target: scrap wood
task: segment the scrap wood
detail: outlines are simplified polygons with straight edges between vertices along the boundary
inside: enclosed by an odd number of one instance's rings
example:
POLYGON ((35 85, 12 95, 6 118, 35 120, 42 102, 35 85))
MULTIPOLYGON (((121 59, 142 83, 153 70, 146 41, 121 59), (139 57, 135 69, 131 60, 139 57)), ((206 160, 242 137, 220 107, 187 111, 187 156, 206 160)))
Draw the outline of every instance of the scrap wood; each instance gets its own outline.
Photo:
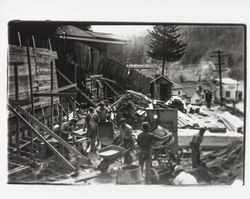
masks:
POLYGON ((9 171, 8 174, 11 175, 12 175, 25 170, 31 167, 27 166, 23 165, 23 166, 18 167, 9 171))

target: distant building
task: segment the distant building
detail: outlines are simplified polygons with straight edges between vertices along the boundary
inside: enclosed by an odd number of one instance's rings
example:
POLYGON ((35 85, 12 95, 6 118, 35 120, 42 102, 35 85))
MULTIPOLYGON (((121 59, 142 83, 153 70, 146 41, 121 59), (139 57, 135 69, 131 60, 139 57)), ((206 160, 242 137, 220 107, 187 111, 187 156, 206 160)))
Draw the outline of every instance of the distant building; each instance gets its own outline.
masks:
POLYGON ((170 99, 172 94, 172 87, 174 83, 165 76, 161 75, 151 81, 151 86, 150 90, 151 96, 152 98, 161 100, 166 101, 170 99))
MULTIPOLYGON (((187 82, 182 84, 183 88, 183 96, 182 98, 186 100, 186 103, 195 104, 206 104, 206 91, 210 90, 213 94, 216 90, 216 86, 211 83, 204 81, 202 82, 187 82)), ((212 102, 214 99, 214 93, 212 96, 212 102)))
MULTIPOLYGON (((242 101, 244 98, 244 83, 242 80, 241 82, 228 77, 224 78, 222 78, 222 95, 223 99, 230 101, 242 101)), ((220 101, 220 88, 219 79, 217 79, 216 78, 215 83, 217 87, 217 91, 216 89, 215 96, 216 100, 220 101)))

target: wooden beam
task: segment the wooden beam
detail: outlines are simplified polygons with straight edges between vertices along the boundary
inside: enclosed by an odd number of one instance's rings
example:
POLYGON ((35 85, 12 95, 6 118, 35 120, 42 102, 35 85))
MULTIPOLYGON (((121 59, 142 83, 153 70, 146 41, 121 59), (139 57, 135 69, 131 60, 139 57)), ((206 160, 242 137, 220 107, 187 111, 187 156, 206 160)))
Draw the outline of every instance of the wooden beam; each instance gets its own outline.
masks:
MULTIPOLYGON (((76 168, 66 159, 65 158, 62 154, 57 151, 45 138, 38 132, 36 130, 32 125, 28 123, 26 119, 19 114, 12 106, 8 105, 9 109, 18 117, 35 133, 36 133, 39 138, 45 142, 54 153, 54 154, 62 160, 67 166, 73 170, 76 170, 76 168)), ((25 112, 25 115, 29 113, 25 112)), ((34 118, 34 117, 30 115, 30 116, 34 118)), ((51 130, 49 129, 48 129, 46 130, 51 130)))
POLYGON ((23 171, 31 167, 27 166, 23 166, 25 165, 18 167, 14 169, 8 171, 8 175, 12 175, 19 172, 23 171))
POLYGON ((21 37, 20 32, 17 33, 18 35, 19 46, 22 47, 21 37))
POLYGON ((119 96, 119 94, 109 83, 104 80, 103 82, 105 83, 116 96, 119 96))
POLYGON ((34 124, 39 126, 40 128, 46 132, 55 139, 62 145, 66 148, 72 153, 77 156, 80 156, 81 158, 85 163, 89 164, 89 160, 88 158, 84 156, 78 151, 73 147, 65 141, 50 129, 33 116, 31 115, 20 107, 21 106, 16 106, 16 109, 25 116, 25 117, 30 119, 34 124))
MULTIPOLYGON (((51 109, 51 123, 50 128, 53 129, 54 117, 54 108, 53 99, 53 95, 50 96, 51 100, 51 105, 50 103, 51 109)), ((50 78, 51 86, 51 93, 53 89, 53 63, 51 60, 50 65, 51 80, 50 78)))
MULTIPOLYGON (((31 114, 34 115, 34 107, 33 92, 33 88, 32 73, 31 63, 30 58, 29 43, 29 39, 27 39, 26 42, 27 57, 28 63, 29 79, 30 92, 31 106, 31 114)), ((33 136, 32 132, 30 133, 31 137, 31 146, 33 150, 33 136)))
MULTIPOLYGON (((76 86, 76 91, 84 97, 92 106, 97 107, 97 105, 84 93, 77 87, 76 86)), ((61 71, 57 69, 58 74, 62 76, 69 84, 73 84, 74 83, 70 81, 61 71)))
POLYGON ((101 77, 100 79, 104 80, 108 82, 110 82, 116 84, 117 82, 108 78, 101 77))
POLYGON ((78 85, 76 84, 71 84, 73 85, 69 85, 55 89, 53 89, 51 93, 57 93, 70 89, 74 88, 78 85))
POLYGON ((9 103, 13 105, 18 105, 22 106, 30 103, 30 101, 28 100, 13 100, 9 99, 9 103))
MULTIPOLYGON (((18 79, 18 71, 17 64, 14 64, 14 74, 15 90, 15 100, 19 100, 19 94, 18 79)), ((16 118, 16 137, 17 151, 18 157, 20 154, 20 123, 18 118, 16 118)))
POLYGON ((76 93, 34 93, 33 96, 36 97, 49 97, 53 96, 54 97, 69 96, 75 96, 78 94, 76 93))

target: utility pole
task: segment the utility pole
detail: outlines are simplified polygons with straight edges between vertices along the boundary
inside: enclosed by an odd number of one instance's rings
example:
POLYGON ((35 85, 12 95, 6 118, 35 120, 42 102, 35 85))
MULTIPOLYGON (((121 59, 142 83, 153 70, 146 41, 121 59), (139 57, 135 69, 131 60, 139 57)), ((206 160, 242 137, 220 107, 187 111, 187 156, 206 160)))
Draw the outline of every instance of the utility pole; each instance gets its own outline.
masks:
POLYGON ((222 63, 222 58, 226 56, 223 51, 217 50, 218 51, 213 51, 211 57, 215 57, 218 58, 218 62, 213 64, 215 65, 219 68, 218 69, 213 71, 215 72, 219 72, 220 89, 220 105, 223 106, 223 94, 222 79, 222 72, 225 71, 226 71, 226 69, 222 69, 222 65, 226 64, 223 61, 222 63))

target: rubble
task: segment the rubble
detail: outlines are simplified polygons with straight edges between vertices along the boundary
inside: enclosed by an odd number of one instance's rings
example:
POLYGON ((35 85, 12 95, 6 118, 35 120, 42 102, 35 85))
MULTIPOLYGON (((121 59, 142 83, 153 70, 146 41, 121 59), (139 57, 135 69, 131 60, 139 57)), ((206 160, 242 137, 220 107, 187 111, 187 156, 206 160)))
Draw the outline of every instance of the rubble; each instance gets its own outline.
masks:
POLYGON ((144 110, 149 107, 149 105, 153 103, 151 99, 140 93, 132 91, 127 91, 127 93, 123 95, 122 96, 112 107, 112 108, 117 115, 116 116, 116 123, 118 124, 119 121, 122 117, 125 118, 127 123, 133 127, 133 129, 139 129, 141 128, 141 124, 144 120, 145 119, 143 115, 141 114, 141 110, 144 110), (139 112, 137 111, 140 110, 139 112))
POLYGON ((210 174, 214 182, 215 181, 221 184, 231 184, 237 179, 243 179, 243 170, 244 158, 243 160, 244 154, 244 146, 242 141, 233 141, 232 143, 226 146, 222 147, 203 156, 202 161, 206 164, 207 170, 210 174))

